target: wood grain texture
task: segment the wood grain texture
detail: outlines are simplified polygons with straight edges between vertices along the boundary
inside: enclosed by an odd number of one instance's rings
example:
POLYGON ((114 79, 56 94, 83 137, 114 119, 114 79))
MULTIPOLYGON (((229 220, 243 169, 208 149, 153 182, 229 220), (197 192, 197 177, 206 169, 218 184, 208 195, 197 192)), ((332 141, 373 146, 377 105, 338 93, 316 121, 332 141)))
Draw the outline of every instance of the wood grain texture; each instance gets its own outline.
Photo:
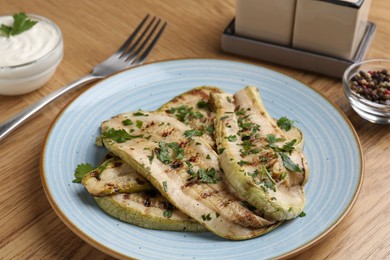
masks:
MULTIPOLYGON (((89 1, 67 0, 1 0, 0 14, 5 14, 23 11, 48 17, 59 25, 63 33, 65 45, 65 56, 54 76, 45 86, 32 93, 14 97, 0 96, 0 122, 58 88, 87 73, 95 65, 107 57, 118 47, 144 15, 148 13, 162 17, 169 21, 169 26, 157 47, 149 57, 148 62, 180 58, 219 58, 249 62, 281 72, 306 84, 322 93, 345 113, 355 128, 362 144, 365 163, 365 176, 360 194, 353 208, 344 220, 325 238, 318 244, 294 258, 297 259, 390 259, 390 144, 390 126, 371 124, 360 118, 351 108, 343 93, 340 80, 259 61, 226 54, 221 51, 220 34, 235 14, 235 0, 229 0, 170 0, 166 1, 152 0, 119 0, 113 1, 103 0, 89 1)), ((0 259, 111 259, 113 258, 99 251, 79 238, 67 228, 55 214, 44 194, 39 175, 39 160, 45 134, 58 112, 71 100, 84 90, 77 90, 55 102, 21 128, 17 130, 0 143, 0 169, 2 169, 0 187, 0 259)), ((367 58, 390 58, 390 0, 373 0, 369 19, 377 25, 377 31, 367 58)))

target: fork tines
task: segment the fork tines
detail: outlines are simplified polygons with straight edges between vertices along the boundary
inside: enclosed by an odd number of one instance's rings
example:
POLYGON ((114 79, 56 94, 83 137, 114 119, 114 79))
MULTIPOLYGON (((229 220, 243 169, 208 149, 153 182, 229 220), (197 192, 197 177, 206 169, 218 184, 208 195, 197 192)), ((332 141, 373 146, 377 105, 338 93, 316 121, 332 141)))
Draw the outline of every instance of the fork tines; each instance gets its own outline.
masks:
POLYGON ((167 24, 166 20, 161 26, 161 19, 154 16, 154 17, 149 20, 150 16, 148 13, 145 17, 125 42, 118 50, 117 53, 120 57, 120 59, 133 64, 139 64, 143 62, 151 51, 163 32, 167 24))

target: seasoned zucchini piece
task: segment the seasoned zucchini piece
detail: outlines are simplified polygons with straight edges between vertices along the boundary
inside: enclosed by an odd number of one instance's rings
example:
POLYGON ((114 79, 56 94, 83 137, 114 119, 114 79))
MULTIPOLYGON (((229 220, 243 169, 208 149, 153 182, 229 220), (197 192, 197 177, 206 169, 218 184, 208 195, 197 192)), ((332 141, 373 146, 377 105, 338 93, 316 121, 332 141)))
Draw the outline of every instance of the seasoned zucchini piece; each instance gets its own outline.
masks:
POLYGON ((214 119, 215 115, 213 111, 210 110, 209 101, 211 93, 224 93, 224 91, 216 87, 206 86, 202 86, 190 90, 174 98, 162 106, 158 111, 165 111, 169 115, 174 117, 185 124, 190 126, 193 129, 201 131, 203 134, 202 136, 212 148, 216 149, 215 140, 213 135, 214 131, 214 119))
POLYGON ((152 185, 141 175, 138 173, 131 167, 120 159, 115 157, 113 157, 105 161, 96 169, 92 171, 83 177, 82 183, 90 194, 94 196, 104 196, 112 194, 121 193, 130 193, 144 191, 154 189, 152 185))
POLYGON ((223 180, 224 177, 219 165, 218 156, 203 138, 201 131, 193 129, 174 118, 169 116, 162 112, 152 112, 136 111, 138 112, 120 114, 102 123, 101 130, 101 138, 106 148, 111 152, 122 159, 151 182, 156 189, 172 204, 183 212, 202 224, 208 229, 218 235, 226 238, 238 240, 252 238, 263 234, 275 228, 280 223, 260 217, 244 205, 233 195, 229 191, 223 180), (127 120, 131 120, 135 124, 123 124, 127 120))
POLYGON ((108 214, 125 222, 149 229, 176 231, 189 231, 198 232, 207 231, 206 228, 191 218, 172 206, 169 202, 156 191, 146 191, 148 192, 132 193, 130 194, 122 193, 101 197, 95 197, 95 199, 100 208, 108 214))
POLYGON ((303 210, 305 203, 305 195, 303 187, 308 180, 309 172, 308 166, 305 158, 300 150, 293 147, 297 140, 289 140, 279 128, 273 119, 265 109, 256 87, 247 87, 234 95, 228 94, 212 94, 212 104, 216 111, 215 126, 215 135, 218 149, 221 150, 220 157, 220 162, 228 181, 238 194, 267 216, 277 220, 284 220, 297 217, 303 210))

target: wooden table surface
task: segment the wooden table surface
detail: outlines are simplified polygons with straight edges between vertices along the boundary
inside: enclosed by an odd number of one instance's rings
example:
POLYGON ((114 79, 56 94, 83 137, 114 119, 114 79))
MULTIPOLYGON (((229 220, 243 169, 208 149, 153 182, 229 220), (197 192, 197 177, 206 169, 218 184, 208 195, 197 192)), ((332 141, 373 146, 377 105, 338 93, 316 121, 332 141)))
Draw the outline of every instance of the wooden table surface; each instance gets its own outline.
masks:
MULTIPOLYGON (((56 73, 46 85, 34 92, 20 96, 0 96, 0 122, 4 120, 58 88, 86 74, 96 64, 103 60, 115 50, 145 14, 149 13, 168 19, 169 26, 157 47, 149 57, 148 62, 181 58, 220 58, 247 62, 260 65, 283 73, 310 86, 323 94, 344 112, 354 126, 361 141, 365 164, 364 181, 356 203, 342 222, 322 240, 314 246, 294 257, 298 259, 390 259, 390 190, 389 186, 390 180, 390 126, 372 124, 361 119, 351 108, 343 93, 340 80, 272 64, 226 54, 221 49, 220 37, 223 30, 235 14, 235 0, 210 1, 172 0, 165 1, 153 0, 140 1, 132 0, 119 0, 115 1, 101 0, 94 1, 62 0, 33 1, 29 0, 0 0, 0 14, 7 14, 21 11, 38 14, 49 18, 59 25, 62 30, 65 44, 65 56, 56 73)), ((42 187, 39 167, 41 152, 47 130, 56 116, 64 106, 84 90, 78 90, 68 94, 52 104, 32 120, 0 142, 0 167, 1 171, 0 194, 0 259, 109 259, 113 258, 89 245, 72 232, 60 219, 52 209, 42 187)), ((373 0, 369 20, 377 24, 377 32, 366 58, 390 58, 390 0, 373 0)))

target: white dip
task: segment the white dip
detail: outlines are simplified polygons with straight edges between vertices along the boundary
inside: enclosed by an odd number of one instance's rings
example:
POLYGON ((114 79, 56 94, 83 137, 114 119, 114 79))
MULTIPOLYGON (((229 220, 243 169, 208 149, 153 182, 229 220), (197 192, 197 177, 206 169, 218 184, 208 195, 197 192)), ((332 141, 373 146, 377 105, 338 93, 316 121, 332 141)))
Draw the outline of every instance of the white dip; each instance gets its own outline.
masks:
MULTIPOLYGON (((18 65, 30 62, 40 58, 44 56, 55 48, 59 41, 60 35, 53 25, 43 20, 38 20, 40 21, 30 29, 14 36, 7 37, 0 33, 0 67, 18 65)), ((12 26, 14 21, 12 16, 2 16, 0 19, 0 25, 4 24, 8 26, 12 26)), ((28 17, 34 21, 36 19, 28 17)))

